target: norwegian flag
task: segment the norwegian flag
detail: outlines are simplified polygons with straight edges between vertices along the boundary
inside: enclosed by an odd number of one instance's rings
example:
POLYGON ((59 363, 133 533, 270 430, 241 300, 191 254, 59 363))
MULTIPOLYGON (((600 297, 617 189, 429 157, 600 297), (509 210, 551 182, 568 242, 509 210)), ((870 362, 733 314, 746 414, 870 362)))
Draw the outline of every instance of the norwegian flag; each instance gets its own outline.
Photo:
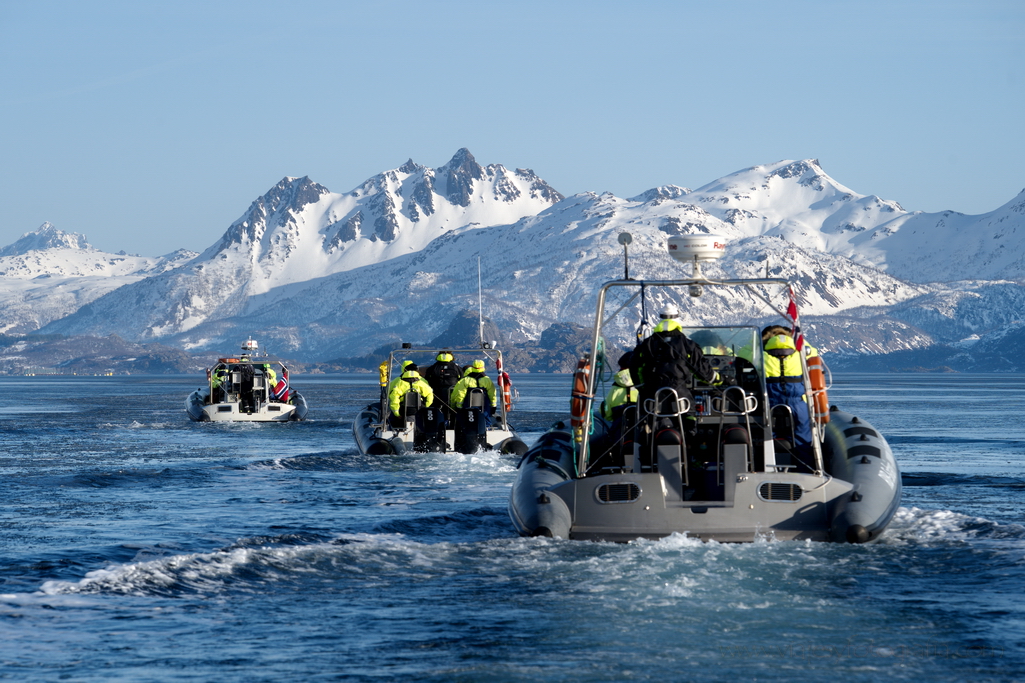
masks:
POLYGON ((789 300, 786 313, 787 317, 792 321, 792 335, 794 339, 795 347, 798 351, 802 350, 804 339, 803 335, 798 324, 799 314, 792 288, 788 289, 789 300))
POLYGON ((282 372, 278 383, 271 388, 272 395, 276 399, 283 402, 288 402, 289 392, 288 370, 282 365, 282 372))

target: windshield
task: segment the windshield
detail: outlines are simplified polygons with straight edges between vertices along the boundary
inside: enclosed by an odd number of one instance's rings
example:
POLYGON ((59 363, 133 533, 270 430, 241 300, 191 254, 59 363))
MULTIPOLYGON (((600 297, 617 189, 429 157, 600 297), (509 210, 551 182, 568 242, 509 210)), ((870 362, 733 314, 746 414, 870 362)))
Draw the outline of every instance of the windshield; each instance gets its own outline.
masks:
POLYGON ((716 356, 733 356, 743 358, 751 362, 761 375, 763 368, 759 329, 752 327, 683 327, 682 331, 693 341, 699 345, 705 355, 716 356))

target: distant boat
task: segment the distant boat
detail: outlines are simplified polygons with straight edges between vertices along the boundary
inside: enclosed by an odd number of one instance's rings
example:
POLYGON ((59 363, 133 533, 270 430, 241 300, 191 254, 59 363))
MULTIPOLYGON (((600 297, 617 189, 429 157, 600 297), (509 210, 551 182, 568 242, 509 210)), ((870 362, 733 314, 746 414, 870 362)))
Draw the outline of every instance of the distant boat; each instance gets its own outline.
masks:
POLYGON ((185 409, 192 421, 216 421, 282 422, 303 420, 308 412, 305 398, 290 386, 288 369, 279 359, 261 355, 257 342, 250 338, 243 343, 238 357, 220 358, 216 364, 207 370, 207 385, 191 393, 185 400, 185 409))
POLYGON ((381 399, 365 407, 353 422, 354 437, 360 450, 367 454, 399 454, 407 451, 472 453, 482 449, 521 455, 527 451, 527 446, 514 432, 508 422, 508 415, 512 407, 512 388, 509 376, 504 370, 501 351, 483 344, 479 349, 420 349, 404 348, 392 351, 380 368, 381 399), (435 391, 432 404, 428 408, 416 390, 405 393, 398 418, 392 417, 387 389, 402 375, 401 362, 411 360, 424 370, 443 352, 451 354, 459 367, 472 365, 473 361, 487 359, 491 365, 488 375, 495 376, 497 402, 489 422, 485 413, 491 399, 483 389, 471 389, 466 401, 468 407, 450 407, 448 391, 435 391))
MULTIPOLYGON (((741 288, 768 303, 760 288, 790 288, 783 279, 710 280, 701 273, 700 262, 721 257, 725 246, 721 237, 702 235, 669 238, 670 253, 681 261, 695 264, 692 279, 645 281, 628 278, 605 283, 599 291, 591 353, 579 363, 570 397, 571 419, 542 435, 521 461, 509 502, 511 519, 521 535, 624 542, 639 538, 661 538, 677 532, 706 541, 751 542, 760 537, 862 543, 879 539, 901 503, 901 479, 897 463, 883 435, 861 417, 829 407, 821 358, 804 353, 794 339, 804 376, 793 380, 801 384, 810 412, 811 444, 795 448, 795 416, 788 405, 770 405, 761 330, 753 326, 681 328, 692 341, 707 337, 713 345, 701 350, 717 374, 710 384, 695 377, 688 388, 693 398, 678 395, 673 387, 647 387, 640 405, 630 404, 613 424, 594 412, 603 396, 596 395, 598 375, 610 374, 602 352, 602 332, 624 309, 636 316, 630 302, 670 301, 669 290, 682 290, 697 298, 709 287, 741 288), (614 289, 634 295, 606 318, 605 296, 614 289)), ((797 312, 791 293, 786 315, 795 336, 797 312)), ((628 233, 619 238, 624 246, 631 242, 628 233)))

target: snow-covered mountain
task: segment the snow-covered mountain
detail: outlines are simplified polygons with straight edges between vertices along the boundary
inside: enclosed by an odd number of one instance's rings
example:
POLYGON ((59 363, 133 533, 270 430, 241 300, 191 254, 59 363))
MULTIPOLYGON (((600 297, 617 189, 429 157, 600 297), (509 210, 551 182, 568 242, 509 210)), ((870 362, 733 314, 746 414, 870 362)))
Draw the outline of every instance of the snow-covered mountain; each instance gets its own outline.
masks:
POLYGON ((125 329, 134 339, 160 339, 187 331, 206 321, 213 323, 252 312, 252 298, 271 299, 285 296, 293 285, 418 251, 440 235, 514 221, 538 213, 563 197, 528 169, 510 171, 499 165, 480 166, 467 149, 460 149, 446 165, 434 170, 409 161, 399 168, 375 176, 348 194, 336 194, 307 178, 286 178, 252 204, 246 213, 230 226, 222 238, 183 269, 162 274, 111 294, 101 302, 54 325, 50 330, 67 334, 102 334, 125 329))
MULTIPOLYGON (((728 238, 727 258, 705 271, 715 273, 785 276, 794 282, 803 315, 823 350, 866 354, 915 348, 991 333, 1025 318, 1022 256, 1025 252, 1025 194, 985 215, 906 213, 896 202, 859 194, 831 179, 815 160, 783 161, 742 170, 694 190, 666 184, 629 199, 589 192, 565 198, 529 171, 479 165, 465 148, 437 170, 410 163, 374 177, 346 195, 335 194, 307 178, 287 178, 258 199, 218 242, 186 265, 121 287, 44 329, 50 333, 105 335, 116 332, 132 340, 159 340, 201 350, 232 348, 250 333, 272 341, 275 351, 310 360, 357 355, 386 342, 431 340, 460 310, 477 307, 477 258, 481 263, 486 312, 513 341, 535 340, 554 322, 590 323, 597 286, 622 275, 622 249, 615 239, 621 231, 631 231, 630 268, 632 277, 653 279, 681 275, 681 267, 664 253, 667 235, 714 232, 728 238)), ((758 298, 736 293, 727 301, 707 296, 681 302, 692 321, 725 322, 719 310, 756 322, 771 318, 773 312, 758 298)), ((609 331, 610 337, 625 343, 639 320, 609 331)), ((664 302, 652 297, 647 303, 653 311, 664 302)))
MULTIPOLYGON (((793 281, 806 315, 830 315, 850 309, 893 305, 933 291, 929 286, 911 284, 841 256, 804 249, 774 236, 747 237, 736 227, 701 214, 702 223, 692 223, 695 207, 655 196, 645 202, 587 193, 573 196, 543 212, 510 225, 445 234, 419 252, 307 283, 283 298, 274 293, 253 299, 248 316, 205 323, 176 338, 179 343, 203 348, 215 341, 224 345, 254 325, 276 341, 275 347, 293 354, 318 356, 357 355, 387 342, 424 342, 436 336, 459 310, 477 307, 477 258, 481 261, 484 309, 512 342, 538 338, 547 327, 561 321, 587 321, 592 319, 598 285, 622 275, 623 253, 615 238, 625 230, 631 232, 630 273, 637 279, 679 278, 687 272, 664 250, 666 236, 707 229, 729 237, 726 260, 705 269, 708 275, 782 276, 793 281)), ((762 321, 774 314, 761 300, 742 291, 721 295, 709 291, 702 299, 676 298, 688 322, 724 323, 740 319, 762 321)), ((606 333, 612 343, 625 344, 640 321, 638 317, 606 333)), ((656 293, 647 300, 650 314, 668 302, 656 293)))
POLYGON ((844 256, 916 283, 975 280, 1025 279, 1025 191, 997 210, 975 217, 951 211, 937 213, 907 212, 896 202, 856 193, 829 177, 815 160, 780 162, 746 169, 679 196, 678 201, 694 206, 699 216, 693 222, 710 227, 718 223, 732 225, 745 235, 777 236, 805 248, 844 256))
POLYGON ((83 306, 123 286, 178 267, 195 257, 196 253, 182 250, 160 257, 147 257, 103 252, 91 246, 83 234, 63 232, 48 222, 0 250, 0 333, 29 333, 49 323, 74 313, 83 306))

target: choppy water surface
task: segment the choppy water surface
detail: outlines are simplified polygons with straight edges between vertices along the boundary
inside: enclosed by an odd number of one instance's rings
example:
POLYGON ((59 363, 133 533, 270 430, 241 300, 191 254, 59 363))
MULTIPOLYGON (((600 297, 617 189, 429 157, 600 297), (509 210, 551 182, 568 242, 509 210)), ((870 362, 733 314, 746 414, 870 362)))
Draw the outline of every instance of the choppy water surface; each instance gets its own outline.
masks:
MULTIPOLYGON (((1009 681, 1025 679, 1025 529, 1022 525, 1025 378, 1018 376, 837 376, 830 400, 874 423, 890 440, 904 473, 904 504, 881 542, 870 547, 764 541, 749 545, 705 544, 681 537, 619 545, 516 537, 505 510, 516 461, 496 454, 371 457, 358 455, 350 430, 355 411, 378 394, 372 376, 294 377, 310 403, 312 420, 292 425, 189 423, 182 404, 200 378, 0 378, 0 476, 0 677, 14 680, 133 681, 423 680, 434 681, 808 680, 1009 681)), ((529 443, 565 411, 569 384, 565 376, 520 376, 515 425, 529 443)))

